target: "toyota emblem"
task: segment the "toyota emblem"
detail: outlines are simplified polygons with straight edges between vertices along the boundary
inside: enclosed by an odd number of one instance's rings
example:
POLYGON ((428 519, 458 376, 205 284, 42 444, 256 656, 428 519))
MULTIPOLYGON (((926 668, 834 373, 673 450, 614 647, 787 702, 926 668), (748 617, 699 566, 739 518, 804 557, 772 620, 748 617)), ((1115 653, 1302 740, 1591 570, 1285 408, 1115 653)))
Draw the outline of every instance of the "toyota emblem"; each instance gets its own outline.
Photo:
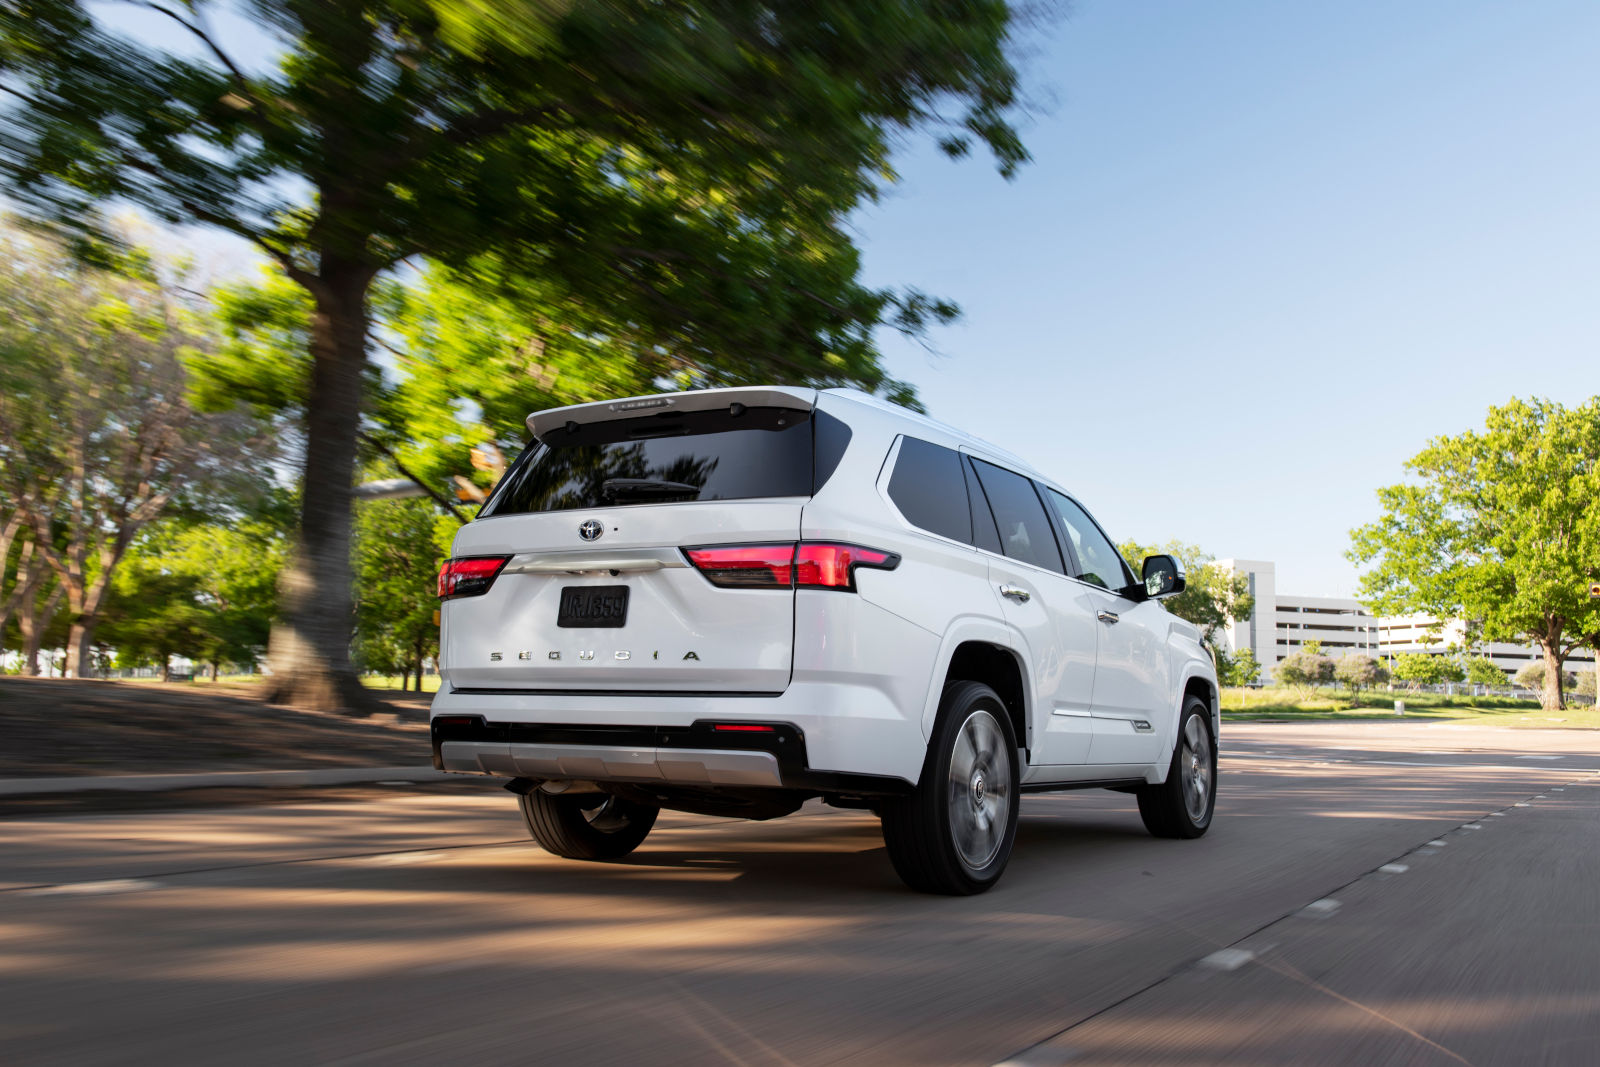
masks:
POLYGON ((599 539, 604 531, 604 526, 600 521, 591 519, 582 523, 579 528, 580 537, 586 541, 594 541, 599 539))

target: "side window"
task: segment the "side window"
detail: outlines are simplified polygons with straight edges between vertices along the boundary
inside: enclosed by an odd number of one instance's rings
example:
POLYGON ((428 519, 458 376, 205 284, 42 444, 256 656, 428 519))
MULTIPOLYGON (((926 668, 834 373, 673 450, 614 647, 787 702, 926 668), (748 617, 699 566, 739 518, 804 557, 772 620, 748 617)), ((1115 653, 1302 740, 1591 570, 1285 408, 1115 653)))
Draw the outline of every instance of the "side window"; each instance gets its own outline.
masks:
POLYGON ((967 485, 974 534, 973 545, 991 552, 1001 553, 1002 549, 995 521, 984 491, 979 483, 970 458, 966 458, 963 464, 967 485))
POLYGON ((974 465, 997 525, 1003 553, 1012 558, 1065 574, 1060 552, 1052 527, 1031 481, 1025 477, 976 459, 974 465))
POLYGON ((1073 500, 1053 490, 1045 491, 1062 521, 1082 570, 1079 578, 1112 591, 1119 591, 1131 584, 1132 579, 1116 549, 1085 511, 1073 500))
POLYGON ((956 451, 910 437, 903 437, 888 488, 889 496, 908 521, 921 529, 966 543, 972 543, 972 522, 961 458, 956 451))

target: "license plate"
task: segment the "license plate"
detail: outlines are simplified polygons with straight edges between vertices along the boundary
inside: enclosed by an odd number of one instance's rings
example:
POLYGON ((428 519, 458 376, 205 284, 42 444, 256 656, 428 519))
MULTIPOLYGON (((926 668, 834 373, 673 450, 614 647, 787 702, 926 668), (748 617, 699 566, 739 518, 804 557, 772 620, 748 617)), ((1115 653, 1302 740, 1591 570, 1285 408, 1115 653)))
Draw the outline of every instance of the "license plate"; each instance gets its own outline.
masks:
POLYGON ((562 589, 559 601, 557 625, 564 628, 589 628, 622 627, 626 621, 629 587, 625 586, 587 587, 569 587, 562 589))

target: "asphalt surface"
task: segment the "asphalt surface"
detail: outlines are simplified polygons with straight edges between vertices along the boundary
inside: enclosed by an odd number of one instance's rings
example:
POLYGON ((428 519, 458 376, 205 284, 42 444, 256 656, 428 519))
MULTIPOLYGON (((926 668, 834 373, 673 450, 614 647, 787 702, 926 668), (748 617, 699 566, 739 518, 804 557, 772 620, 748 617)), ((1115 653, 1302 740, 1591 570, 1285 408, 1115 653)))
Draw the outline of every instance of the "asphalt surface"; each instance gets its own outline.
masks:
POLYGON ((172 1063, 938 1064, 1262 1063, 1593 1064, 1600 1061, 1600 749, 1595 732, 1379 722, 1226 727, 1218 817, 1209 836, 1189 843, 1148 838, 1127 795, 1098 792, 1026 797, 1015 857, 998 888, 975 899, 924 898, 899 887, 871 816, 810 806, 799 815, 761 825, 668 814, 629 862, 601 865, 555 860, 528 843, 509 793, 392 792, 352 801, 0 820, 0 1062, 33 1064, 172 1063))

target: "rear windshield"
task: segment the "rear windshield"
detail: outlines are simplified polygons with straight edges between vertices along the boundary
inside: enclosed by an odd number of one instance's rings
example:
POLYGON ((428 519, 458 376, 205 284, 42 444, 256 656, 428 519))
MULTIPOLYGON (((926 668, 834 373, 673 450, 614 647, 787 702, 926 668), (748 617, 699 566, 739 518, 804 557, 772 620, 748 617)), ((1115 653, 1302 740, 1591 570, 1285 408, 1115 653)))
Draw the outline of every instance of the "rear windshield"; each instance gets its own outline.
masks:
POLYGON ((810 412, 779 408, 739 406, 711 411, 665 413, 634 419, 570 425, 547 434, 513 465, 480 514, 484 516, 650 504, 812 495, 815 481, 813 436, 816 423, 810 412))

